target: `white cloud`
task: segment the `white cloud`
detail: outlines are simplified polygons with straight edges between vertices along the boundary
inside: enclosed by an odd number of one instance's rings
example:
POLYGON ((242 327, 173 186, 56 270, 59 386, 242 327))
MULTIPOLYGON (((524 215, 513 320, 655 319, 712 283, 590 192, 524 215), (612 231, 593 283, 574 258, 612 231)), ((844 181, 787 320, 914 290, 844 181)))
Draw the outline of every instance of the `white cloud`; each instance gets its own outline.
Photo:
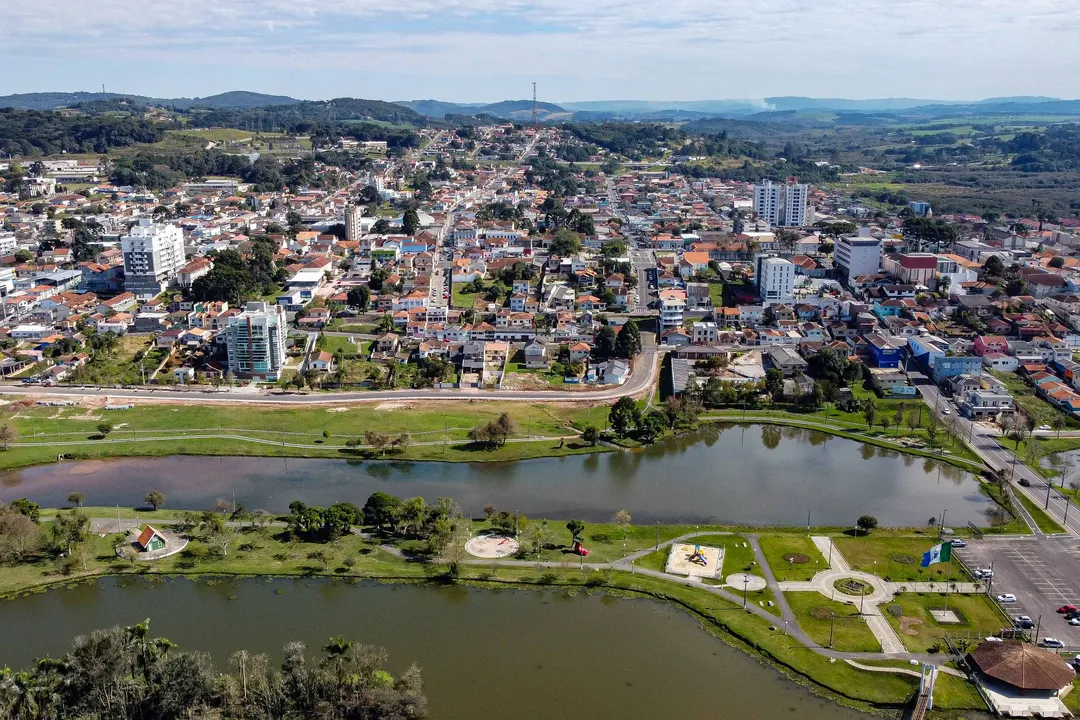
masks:
MULTIPOLYGON (((122 70, 131 83, 157 67, 174 76, 183 68, 225 66, 254 67, 294 76, 316 71, 307 88, 343 88, 338 94, 353 93, 354 74, 376 75, 384 97, 420 96, 421 91, 453 99, 499 99, 537 75, 562 98, 652 97, 666 99, 794 94, 863 96, 900 95, 951 97, 1029 93, 1080 96, 1080 79, 1066 69, 1080 66, 1080 45, 1067 34, 1080 24, 1080 4, 1053 0, 776 0, 667 0, 323 0, 316 4, 287 0, 42 0, 12 3, 0 28, 0 59, 15 61, 30 56, 60 66, 87 58, 138 64, 122 70), (461 98, 463 88, 484 88, 485 97, 461 98), (400 87, 403 80, 416 84, 416 91, 400 87)), ((310 96, 300 84, 274 90, 310 96)), ((208 90, 193 85, 178 91, 205 94, 208 90)), ((208 78, 195 72, 187 81, 205 83, 208 78)))

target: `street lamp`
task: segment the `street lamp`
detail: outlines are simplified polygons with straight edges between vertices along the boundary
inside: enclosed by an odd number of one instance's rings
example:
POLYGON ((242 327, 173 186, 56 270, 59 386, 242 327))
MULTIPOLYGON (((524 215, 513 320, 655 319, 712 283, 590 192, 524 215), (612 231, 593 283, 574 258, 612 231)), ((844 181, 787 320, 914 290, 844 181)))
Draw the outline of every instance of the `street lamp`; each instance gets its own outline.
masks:
POLYGON ((745 610, 747 603, 747 590, 748 586, 749 578, 748 574, 744 573, 744 587, 743 606, 745 610))

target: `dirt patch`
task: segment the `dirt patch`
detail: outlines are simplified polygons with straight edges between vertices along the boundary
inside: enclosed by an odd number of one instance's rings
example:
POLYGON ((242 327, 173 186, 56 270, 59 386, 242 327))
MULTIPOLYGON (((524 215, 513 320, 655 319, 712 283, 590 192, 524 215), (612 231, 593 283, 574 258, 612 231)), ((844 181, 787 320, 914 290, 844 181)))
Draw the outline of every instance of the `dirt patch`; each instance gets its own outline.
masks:
POLYGON ((914 556, 902 553, 894 553, 889 556, 890 560, 899 564, 913 564, 917 562, 917 560, 914 556))
POLYGON ((374 407, 374 411, 391 411, 401 409, 407 409, 409 408, 408 404, 399 402, 383 402, 374 407))
POLYGON ((825 621, 834 620, 839 617, 839 614, 833 609, 826 607, 813 607, 808 614, 813 618, 825 621))
POLYGON ((923 620, 918 618, 908 617, 901 617, 899 620, 900 632, 905 635, 912 636, 916 636, 919 634, 918 627, 923 624, 923 620))
POLYGON ((782 556, 784 560, 792 564, 806 564, 810 562, 810 558, 808 555, 800 553, 787 553, 782 556))

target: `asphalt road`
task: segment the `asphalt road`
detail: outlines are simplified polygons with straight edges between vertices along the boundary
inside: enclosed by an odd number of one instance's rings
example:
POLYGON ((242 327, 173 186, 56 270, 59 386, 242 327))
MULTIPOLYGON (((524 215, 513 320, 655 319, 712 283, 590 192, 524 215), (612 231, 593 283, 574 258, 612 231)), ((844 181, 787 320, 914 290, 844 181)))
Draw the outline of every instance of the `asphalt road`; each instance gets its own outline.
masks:
MULTIPOLYGON (((944 421, 952 423, 984 462, 995 470, 1005 472, 1013 481, 1013 492, 1022 493, 1056 520, 1064 525, 1071 535, 1080 537, 1080 511, 1075 507, 1069 507, 1068 501, 1050 486, 1044 477, 1017 459, 1014 454, 1000 445, 998 433, 984 424, 971 421, 959 416, 956 408, 927 377, 911 372, 911 377, 926 404, 944 421), (1019 484, 1022 478, 1030 484, 1026 487, 1019 484), (948 408, 949 414, 943 414, 948 408), (1050 498, 1047 502, 1047 490, 1050 498)), ((1039 534, 1038 528, 1033 528, 1035 532, 1039 534)))
POLYGON ((337 393, 288 394, 275 390, 248 391, 224 388, 217 390, 171 388, 165 389, 134 388, 130 389, 26 385, 19 383, 2 383, 0 388, 10 391, 62 398, 93 397, 107 397, 113 404, 131 400, 169 400, 207 404, 251 403, 312 405, 386 401, 466 400, 495 401, 593 402, 614 400, 620 397, 644 393, 655 385, 659 370, 657 360, 658 351, 655 345, 647 345, 635 361, 630 378, 624 385, 593 391, 534 391, 461 389, 397 390, 337 393))

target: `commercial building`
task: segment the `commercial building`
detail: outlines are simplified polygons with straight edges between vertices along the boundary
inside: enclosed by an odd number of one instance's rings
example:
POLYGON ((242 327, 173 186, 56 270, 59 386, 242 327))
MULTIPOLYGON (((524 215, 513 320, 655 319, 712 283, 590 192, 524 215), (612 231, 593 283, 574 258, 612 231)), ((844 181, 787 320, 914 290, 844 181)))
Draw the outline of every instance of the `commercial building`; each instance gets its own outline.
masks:
POLYGON ((881 265, 882 255, 882 240, 870 237, 870 232, 868 228, 862 228, 858 236, 848 236, 839 238, 834 247, 834 265, 837 279, 846 286, 850 286, 852 280, 860 276, 871 275, 878 273, 881 265))
POLYGON ((151 220, 143 219, 121 238, 121 250, 123 254, 125 277, 125 289, 142 299, 155 297, 162 292, 177 275, 185 263, 183 231, 174 225, 154 224, 151 220))
POLYGON ((794 301, 795 274, 795 265, 789 261, 778 257, 758 257, 756 276, 758 283, 759 295, 765 306, 777 303, 790 303, 794 301))
POLYGON ((804 226, 812 224, 814 220, 814 212, 809 203, 809 185, 797 183, 797 178, 788 178, 787 182, 782 185, 767 181, 754 187, 753 211, 774 227, 785 226, 804 226))
POLYGON ((229 372, 236 377, 270 381, 279 380, 286 359, 285 343, 288 333, 284 309, 279 305, 269 305, 264 302, 249 302, 242 313, 229 318, 226 333, 229 372))

